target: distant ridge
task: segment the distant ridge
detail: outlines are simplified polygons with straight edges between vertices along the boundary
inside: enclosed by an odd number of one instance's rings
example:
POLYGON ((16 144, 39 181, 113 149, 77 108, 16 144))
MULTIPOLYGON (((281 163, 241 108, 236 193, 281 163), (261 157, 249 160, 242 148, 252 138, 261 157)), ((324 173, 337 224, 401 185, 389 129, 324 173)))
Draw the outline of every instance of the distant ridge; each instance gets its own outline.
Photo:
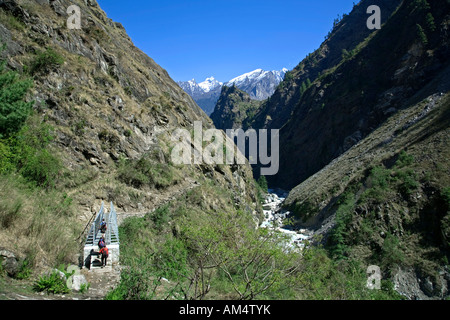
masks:
POLYGON ((225 83, 220 82, 212 76, 208 78, 203 82, 197 83, 195 79, 184 81, 177 82, 179 86, 194 99, 199 106, 209 115, 213 112, 222 90, 223 85, 224 86, 230 87, 234 85, 243 91, 249 94, 250 99, 262 101, 268 98, 274 93, 276 88, 281 81, 283 81, 285 75, 288 70, 284 67, 282 70, 276 71, 266 71, 262 69, 257 69, 234 78, 225 83))

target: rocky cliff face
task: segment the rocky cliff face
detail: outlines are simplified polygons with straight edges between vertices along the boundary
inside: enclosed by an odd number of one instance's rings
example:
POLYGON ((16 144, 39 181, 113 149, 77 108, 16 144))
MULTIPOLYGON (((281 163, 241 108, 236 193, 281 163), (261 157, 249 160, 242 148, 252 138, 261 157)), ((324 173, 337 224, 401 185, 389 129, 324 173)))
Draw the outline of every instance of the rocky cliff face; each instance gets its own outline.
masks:
POLYGON ((341 62, 343 50, 350 52, 374 32, 366 27, 366 21, 369 16, 366 12, 368 5, 378 5, 381 9, 381 20, 384 24, 402 1, 398 0, 392 1, 386 0, 370 1, 362 1, 357 5, 355 5, 351 13, 344 16, 340 22, 335 22, 334 28, 330 32, 320 47, 315 51, 311 53, 303 60, 291 71, 289 71, 285 79, 267 102, 263 104, 259 111, 252 120, 251 127, 258 128, 265 127, 275 129, 279 129, 290 119, 292 111, 299 104, 302 94, 302 84, 307 84, 308 80, 313 81, 322 74, 338 65, 341 62))
POLYGON ((150 210, 192 186, 204 175, 224 186, 244 202, 255 198, 250 167, 238 166, 232 170, 228 165, 216 170, 215 166, 188 166, 176 169, 170 162, 171 132, 178 128, 192 129, 194 121, 201 121, 206 129, 212 127, 212 122, 190 97, 169 77, 168 73, 134 45, 121 24, 108 18, 95 1, 44 0, 40 1, 14 0, 0 1, 0 36, 8 48, 2 55, 7 60, 9 68, 31 75, 35 84, 29 99, 35 101, 35 109, 43 120, 55 128, 55 144, 68 172, 68 191, 87 214, 97 209, 101 200, 113 201, 121 211, 141 211, 150 210), (144 187, 131 183, 129 177, 118 177, 118 169, 121 165, 136 169, 135 162, 145 158, 151 159, 152 167, 168 167, 178 172, 166 182, 144 187), (72 30, 67 27, 67 8, 74 4, 81 8, 81 30, 72 30), (36 70, 29 67, 44 60, 44 67, 36 70), (64 62, 52 64, 51 59, 57 59, 64 62), (241 190, 247 186, 246 192, 241 190))
MULTIPOLYGON (((317 51, 304 60, 294 71, 290 78, 259 111, 251 125, 255 127, 264 126, 272 128, 282 128, 280 134, 280 173, 269 181, 274 185, 290 189, 319 170, 370 133, 389 117, 400 109, 409 105, 411 97, 439 76, 440 72, 448 66, 448 3, 444 1, 436 1, 427 5, 422 2, 403 3, 385 23, 379 31, 369 31, 361 25, 369 15, 363 14, 369 3, 363 0, 352 12, 336 25, 335 30, 317 51), (353 35, 350 30, 366 29, 359 34, 353 35), (311 85, 301 85, 306 77, 310 79, 311 85)), ((385 13, 393 12, 395 7, 391 1, 378 3, 385 13)), ((423 91, 424 95, 444 90, 436 86, 423 91)))

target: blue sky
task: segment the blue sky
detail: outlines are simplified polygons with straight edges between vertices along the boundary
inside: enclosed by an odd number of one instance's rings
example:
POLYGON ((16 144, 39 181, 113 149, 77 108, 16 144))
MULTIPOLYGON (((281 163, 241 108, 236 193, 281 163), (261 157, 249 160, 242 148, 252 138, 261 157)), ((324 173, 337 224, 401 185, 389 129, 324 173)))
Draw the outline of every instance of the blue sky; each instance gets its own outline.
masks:
POLYGON ((241 74, 260 68, 267 70, 279 70, 284 67, 292 69, 309 53, 318 48, 331 28, 334 20, 338 14, 349 13, 357 0, 230 0, 226 1, 214 0, 170 0, 166 1, 140 0, 123 1, 113 0, 97 0, 100 5, 110 18, 123 24, 135 45, 152 58, 167 71, 175 81, 183 81, 195 78, 198 83, 213 75, 219 81, 225 82, 241 74))

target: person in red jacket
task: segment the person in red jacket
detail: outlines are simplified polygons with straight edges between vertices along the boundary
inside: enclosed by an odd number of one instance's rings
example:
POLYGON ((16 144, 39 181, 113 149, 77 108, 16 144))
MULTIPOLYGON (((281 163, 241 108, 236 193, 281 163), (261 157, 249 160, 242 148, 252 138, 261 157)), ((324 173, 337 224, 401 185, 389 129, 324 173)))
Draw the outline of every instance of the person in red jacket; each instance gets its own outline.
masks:
POLYGON ((101 255, 101 257, 102 269, 105 265, 106 267, 107 261, 107 257, 108 259, 109 254, 108 250, 106 246, 104 246, 104 248, 103 246, 99 252, 101 255))

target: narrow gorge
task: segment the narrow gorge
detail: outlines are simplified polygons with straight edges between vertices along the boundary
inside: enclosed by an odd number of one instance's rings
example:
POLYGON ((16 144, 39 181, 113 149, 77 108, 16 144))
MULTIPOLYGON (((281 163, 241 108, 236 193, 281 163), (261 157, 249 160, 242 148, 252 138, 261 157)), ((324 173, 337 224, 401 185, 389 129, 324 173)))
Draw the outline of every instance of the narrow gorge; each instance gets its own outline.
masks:
MULTIPOLYGON (((127 4, 132 10, 119 12, 127 23, 112 20, 96 0, 0 0, 0 167, 0 299, 18 300, 310 300, 444 300, 450 297, 450 32, 450 2, 446 0, 363 0, 353 4, 350 11, 336 19, 321 45, 303 59, 301 52, 291 70, 284 69, 282 60, 266 71, 254 64, 263 62, 254 55, 244 70, 253 70, 224 84, 210 77, 203 83, 175 81, 169 73, 132 41, 145 45, 140 28, 132 28, 135 2, 127 4), (109 265, 93 268, 85 261, 102 257, 96 246, 103 216, 114 230, 105 232, 111 252, 109 265), (368 8, 374 5, 380 7, 380 28, 367 28, 368 8), (379 288, 368 286, 370 266, 378 270, 379 288), (244 134, 239 137, 226 136, 227 129, 244 134), (270 165, 277 170, 272 174, 260 174, 270 165), (115 208, 107 215, 103 208, 115 208)), ((230 9, 245 21, 249 3, 239 3, 243 10, 233 10, 233 3, 220 7, 212 1, 155 6, 154 18, 170 28, 159 28, 146 49, 163 62, 179 52, 165 41, 182 38, 181 44, 196 39, 188 28, 170 36, 166 34, 183 25, 173 18, 187 19, 183 11, 202 4, 221 16, 230 9)), ((196 51, 185 50, 179 67, 193 63, 196 51)), ((268 47, 286 51, 299 38, 283 44, 267 43, 268 47)), ((221 41, 229 46, 240 42, 242 58, 251 41, 221 41)), ((229 65, 223 60, 215 67, 225 69, 240 63, 237 53, 229 65)), ((294 32, 286 21, 282 34, 294 32)), ((212 46, 216 54, 229 55, 212 46)), ((194 16, 208 17, 199 11, 194 16)), ((236 32, 228 40, 241 35, 236 32)))

